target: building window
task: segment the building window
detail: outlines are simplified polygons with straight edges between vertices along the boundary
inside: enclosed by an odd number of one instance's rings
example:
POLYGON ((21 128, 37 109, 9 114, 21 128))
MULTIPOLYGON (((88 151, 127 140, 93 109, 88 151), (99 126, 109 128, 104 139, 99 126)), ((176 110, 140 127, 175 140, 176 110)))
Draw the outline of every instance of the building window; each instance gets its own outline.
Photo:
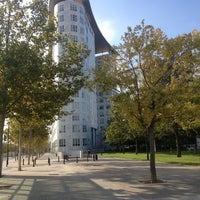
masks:
POLYGON ((77 92, 74 97, 79 97, 79 92, 77 92))
POLYGON ((87 138, 83 138, 83 146, 87 146, 88 144, 88 139, 87 138))
POLYGON ((80 27, 80 34, 85 34, 85 30, 84 27, 80 27))
POLYGON ((84 14, 84 11, 82 7, 80 7, 80 13, 83 14, 84 14))
POLYGON ((72 14, 71 17, 71 21, 76 22, 78 21, 78 19, 77 15, 72 14))
POLYGON ((77 6, 74 4, 70 4, 70 10, 75 11, 77 11, 77 6))
POLYGON ((61 118, 60 120, 61 122, 65 122, 65 118, 61 118))
POLYGON ((59 142, 59 147, 65 147, 66 145, 66 140, 64 139, 60 139, 59 142))
POLYGON ((110 105, 107 105, 106 108, 109 109, 110 109, 110 105))
POLYGON ((104 106, 100 106, 99 109, 102 110, 104 109, 104 106))
POLYGON ((86 92, 82 91, 82 98, 85 98, 85 93, 86 92))
MULTIPOLYGON (((72 41, 77 42, 78 42, 78 37, 75 35, 71 35, 70 37, 72 41)), ((76 97, 76 96, 75 95, 75 97, 76 97)))
POLYGON ((58 19, 59 19, 59 22, 64 22, 64 15, 60 15, 58 19))
POLYGON ((100 112, 99 116, 102 117, 104 117, 104 113, 102 112, 100 112))
POLYGON ((66 133, 66 127, 67 126, 63 125, 60 127, 60 131, 58 132, 62 133, 66 133))
POLYGON ((104 126, 100 126, 100 131, 104 131, 105 130, 104 126))
POLYGON ((73 115, 72 118, 73 121, 79 121, 79 115, 73 115))
POLYGON ((78 29, 77 25, 71 25, 71 31, 73 32, 77 32, 78 30, 78 29))
POLYGON ((84 21, 83 17, 80 17, 80 22, 83 26, 84 22, 84 21))
POLYGON ((59 5, 58 11, 60 12, 64 11, 64 5, 59 5))
POLYGON ((79 125, 73 125, 73 132, 80 132, 80 128, 79 125))
POLYGON ((80 139, 74 138, 73 141, 73 146, 80 146, 80 139))
POLYGON ((73 102, 73 109, 79 109, 79 102, 73 102))
POLYGON ((83 125, 83 132, 87 132, 87 126, 85 125, 83 125))
POLYGON ((102 103, 104 102, 104 99, 102 98, 100 98, 99 102, 102 103))
POLYGON ((59 32, 64 32, 65 30, 65 29, 64 25, 60 26, 59 27, 59 32))
POLYGON ((101 118, 100 120, 100 124, 104 124, 104 118, 101 118))
POLYGON ((83 44, 85 41, 85 40, 82 36, 81 39, 80 39, 83 44))

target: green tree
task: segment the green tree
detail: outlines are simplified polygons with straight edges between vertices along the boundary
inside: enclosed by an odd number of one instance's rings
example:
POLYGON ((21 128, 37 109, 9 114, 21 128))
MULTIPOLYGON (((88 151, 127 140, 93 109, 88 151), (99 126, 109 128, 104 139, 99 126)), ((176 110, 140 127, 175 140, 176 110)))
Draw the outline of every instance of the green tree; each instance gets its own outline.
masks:
POLYGON ((155 134, 158 121, 165 116, 166 107, 173 101, 176 101, 176 95, 172 95, 168 98, 169 91, 174 87, 175 83, 181 84, 186 81, 184 84, 189 85, 192 81, 199 66, 199 49, 200 45, 199 40, 200 38, 198 33, 194 38, 192 34, 183 35, 169 40, 164 33, 160 29, 156 29, 149 25, 145 25, 142 21, 142 24, 128 30, 124 35, 122 43, 116 48, 117 54, 108 56, 104 61, 101 67, 96 72, 96 80, 99 86, 105 90, 118 89, 118 100, 116 100, 119 105, 121 104, 122 111, 129 121, 134 121, 142 132, 147 134, 149 138, 150 154, 150 160, 151 182, 157 182, 157 177, 155 161, 155 134))
POLYGON ((106 131, 106 140, 109 144, 117 146, 121 148, 121 147, 125 145, 127 141, 131 136, 130 129, 127 122, 116 112, 115 112, 113 108, 112 113, 112 119, 110 124, 107 130, 106 131))
POLYGON ((138 125, 133 122, 131 122, 127 120, 127 116, 124 116, 124 112, 121 111, 121 104, 119 105, 116 100, 117 99, 120 97, 118 95, 110 99, 112 99, 112 107, 111 118, 112 118, 111 122, 106 131, 106 141, 112 145, 119 147, 124 147, 122 146, 126 145, 131 142, 135 141, 135 149, 136 155, 138 152, 138 138, 142 135, 138 132, 141 131, 136 125, 138 125))
POLYGON ((2 174, 2 139, 5 121, 6 118, 24 119, 26 115, 29 119, 34 117, 43 119, 45 118, 49 119, 53 116, 62 114, 62 107, 72 100, 72 96, 82 87, 85 79, 81 71, 83 64, 83 59, 89 54, 83 46, 69 41, 66 37, 62 37, 56 33, 55 20, 49 15, 48 6, 48 1, 33 1, 26 6, 22 0, 7 0, 1 1, 0 8, 0 178, 2 174), (58 62, 54 62, 52 55, 52 46, 59 43, 63 48, 63 53, 58 62))
MULTIPOLYGON (((50 132, 48 126, 48 124, 43 124, 45 123, 35 121, 30 123, 30 121, 25 122, 27 123, 20 124, 17 120, 13 119, 10 122, 10 136, 12 139, 12 143, 19 147, 19 151, 20 153, 22 148, 23 149, 28 153, 28 164, 30 164, 30 160, 31 154, 38 154, 40 153, 48 147, 48 140, 50 132), (21 143, 21 146, 19 146, 19 143, 21 143)), ((18 160, 19 162, 19 171, 21 171, 21 165, 20 156, 18 160)))

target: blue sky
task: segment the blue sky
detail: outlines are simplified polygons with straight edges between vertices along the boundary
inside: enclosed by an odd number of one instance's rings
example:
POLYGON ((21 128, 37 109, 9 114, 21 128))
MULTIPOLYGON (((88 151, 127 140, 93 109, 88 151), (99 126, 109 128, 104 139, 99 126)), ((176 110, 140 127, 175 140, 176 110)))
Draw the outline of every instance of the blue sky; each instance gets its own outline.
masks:
POLYGON ((173 37, 181 34, 190 32, 194 29, 200 30, 200 0, 90 0, 94 16, 102 32, 108 41, 112 44, 118 44, 122 35, 126 31, 128 26, 134 26, 140 23, 145 18, 145 23, 161 28, 169 37, 173 37))

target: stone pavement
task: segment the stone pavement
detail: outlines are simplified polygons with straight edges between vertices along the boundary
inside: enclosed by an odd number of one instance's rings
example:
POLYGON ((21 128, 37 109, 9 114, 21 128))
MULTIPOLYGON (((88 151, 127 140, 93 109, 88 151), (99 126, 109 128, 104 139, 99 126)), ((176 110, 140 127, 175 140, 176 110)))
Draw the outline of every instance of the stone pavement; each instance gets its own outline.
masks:
POLYGON ((160 184, 142 184, 137 180, 141 180, 149 179, 149 169, 148 162, 126 161, 106 159, 95 162, 89 161, 91 162, 82 161, 78 163, 72 162, 67 163, 64 165, 54 160, 51 166, 47 166, 47 158, 51 156, 52 160, 56 157, 47 154, 37 161, 37 165, 35 168, 25 165, 22 172, 17 172, 17 162, 12 161, 8 168, 4 168, 4 177, 0 181, 0 185, 9 185, 12 187, 8 188, 0 189, 0 200, 82 200, 200 200, 200 167, 181 166, 173 165, 158 165, 158 172, 159 178, 164 180, 167 182, 160 184))

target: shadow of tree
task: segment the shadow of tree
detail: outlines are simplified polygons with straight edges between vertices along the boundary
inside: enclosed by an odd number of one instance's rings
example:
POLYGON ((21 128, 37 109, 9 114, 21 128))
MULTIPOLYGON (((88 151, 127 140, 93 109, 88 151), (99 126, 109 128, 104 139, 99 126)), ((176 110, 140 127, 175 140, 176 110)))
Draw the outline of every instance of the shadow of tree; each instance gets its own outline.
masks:
POLYGON ((15 186, 8 190, 0 191, 0 194, 7 194, 10 200, 21 197, 21 199, 36 200, 49 200, 53 199, 60 200, 64 199, 68 200, 134 200, 132 199, 141 200, 149 199, 166 200, 178 199, 185 200, 196 200, 200 199, 200 189, 199 185, 200 181, 200 168, 194 168, 165 165, 158 165, 158 173, 160 178, 166 180, 166 182, 161 184, 142 184, 137 180, 149 178, 149 170, 147 162, 122 161, 112 160, 103 160, 105 161, 87 163, 82 161, 76 165, 87 169, 87 172, 82 172, 72 173, 60 176, 53 172, 48 175, 50 176, 5 176, 4 178, 7 183, 15 183, 15 186))

